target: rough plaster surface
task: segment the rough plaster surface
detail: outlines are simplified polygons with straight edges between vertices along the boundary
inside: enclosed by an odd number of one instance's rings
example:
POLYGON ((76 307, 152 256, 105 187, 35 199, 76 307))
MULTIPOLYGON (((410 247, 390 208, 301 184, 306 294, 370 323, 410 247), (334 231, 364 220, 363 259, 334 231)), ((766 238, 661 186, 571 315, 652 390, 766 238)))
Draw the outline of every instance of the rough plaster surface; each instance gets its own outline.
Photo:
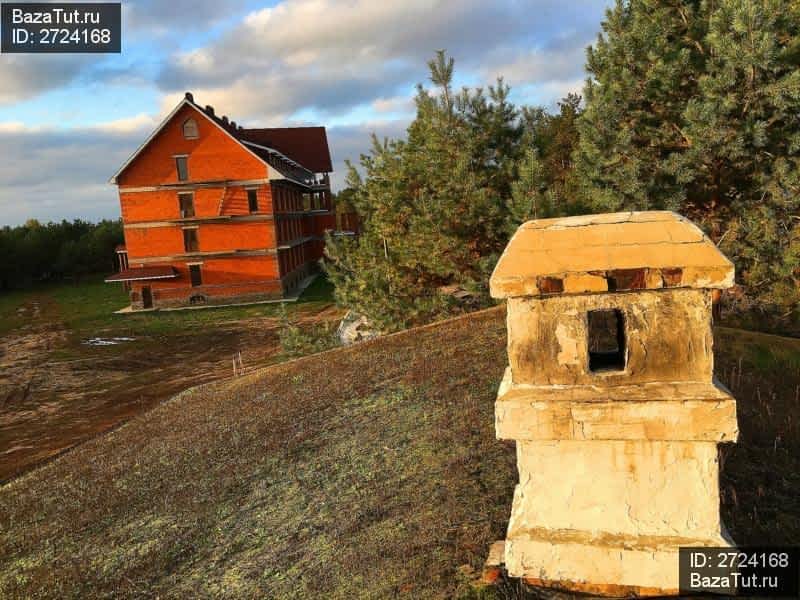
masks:
POLYGON ((555 441, 517 442, 517 451, 520 482, 516 489, 507 538, 512 540, 530 530, 568 530, 590 534, 680 537, 690 539, 717 539, 720 534, 717 447, 713 442, 703 443, 637 440, 633 441, 555 441))
POLYGON ((666 384, 656 383, 607 387, 591 386, 514 386, 508 368, 495 405, 496 434, 499 439, 526 440, 666 440, 723 442, 737 440, 738 430, 735 401, 724 387, 716 381, 712 384, 676 382, 666 384))
POLYGON ((530 221, 520 226, 500 258, 490 280, 490 291, 495 298, 536 296, 554 293, 612 292, 618 275, 622 275, 628 289, 648 289, 676 287, 691 288, 727 288, 733 284, 734 266, 702 232, 696 225, 678 214, 667 211, 617 213, 530 221), (629 273, 615 273, 621 270, 629 273))
POLYGON ((711 382, 713 371, 713 340, 711 326, 711 294, 709 290, 676 289, 669 290, 554 296, 543 298, 510 298, 507 303, 508 351, 514 384, 559 385, 593 384, 606 386, 650 382, 690 381, 711 382), (617 309, 623 312, 626 337, 626 367, 624 371, 591 373, 588 368, 588 311, 600 309, 617 309))
POLYGON ((519 483, 516 487, 504 550, 506 568, 510 576, 578 589, 618 590, 620 586, 631 587, 643 595, 675 592, 678 588, 677 556, 679 546, 727 546, 731 543, 723 537, 719 513, 718 454, 716 442, 679 441, 638 439, 625 441, 581 440, 517 441, 519 483))
POLYGON ((615 214, 533 221, 519 228, 492 276, 491 286, 494 297, 507 297, 509 367, 499 389, 495 412, 497 437, 516 441, 519 476, 503 553, 508 574, 533 582, 604 594, 634 593, 644 595, 677 593, 679 546, 726 546, 719 515, 718 442, 737 440, 736 400, 713 377, 711 289, 731 286, 734 267, 695 225, 672 212, 615 214), (625 347, 623 367, 593 372, 589 368, 589 311, 615 309, 622 313, 625 347))
POLYGON ((506 541, 506 568, 509 574, 544 585, 558 583, 560 587, 572 588, 583 591, 589 589, 602 596, 606 588, 611 590, 608 595, 619 596, 615 589, 628 588, 638 596, 678 594, 678 546, 727 546, 724 540, 689 540, 667 539, 660 544, 640 548, 623 545, 603 545, 597 540, 587 537, 584 542, 568 541, 556 543, 547 540, 520 538, 506 541))

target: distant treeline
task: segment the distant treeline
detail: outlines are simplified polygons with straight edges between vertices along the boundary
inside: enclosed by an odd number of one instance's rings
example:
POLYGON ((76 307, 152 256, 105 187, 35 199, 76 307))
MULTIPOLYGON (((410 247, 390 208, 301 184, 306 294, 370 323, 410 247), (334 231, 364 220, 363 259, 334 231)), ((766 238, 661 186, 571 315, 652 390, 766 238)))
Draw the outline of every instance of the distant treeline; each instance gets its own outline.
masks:
POLYGON ((35 220, 30 220, 22 226, 0 228, 0 290, 24 287, 36 282, 69 279, 78 280, 87 274, 112 272, 115 267, 115 246, 123 242, 122 222, 106 220, 96 223, 79 220, 42 224, 35 220))

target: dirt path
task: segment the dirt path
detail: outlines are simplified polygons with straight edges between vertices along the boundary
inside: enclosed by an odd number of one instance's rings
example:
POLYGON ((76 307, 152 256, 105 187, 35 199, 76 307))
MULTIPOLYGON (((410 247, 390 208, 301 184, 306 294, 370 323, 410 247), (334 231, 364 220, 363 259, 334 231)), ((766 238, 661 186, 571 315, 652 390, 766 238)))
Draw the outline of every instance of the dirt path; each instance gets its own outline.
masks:
MULTIPOLYGON (((39 463, 124 422, 188 387, 232 375, 232 357, 240 353, 246 370, 276 361, 279 350, 276 318, 267 317, 221 323, 213 327, 178 335, 143 337, 107 345, 91 346, 83 339, 74 339, 57 320, 47 316, 51 309, 36 299, 20 308, 27 324, 0 339, 0 482, 28 470, 39 463)), ((328 308, 315 315, 305 316, 300 322, 332 321, 340 317, 339 310, 328 308)))

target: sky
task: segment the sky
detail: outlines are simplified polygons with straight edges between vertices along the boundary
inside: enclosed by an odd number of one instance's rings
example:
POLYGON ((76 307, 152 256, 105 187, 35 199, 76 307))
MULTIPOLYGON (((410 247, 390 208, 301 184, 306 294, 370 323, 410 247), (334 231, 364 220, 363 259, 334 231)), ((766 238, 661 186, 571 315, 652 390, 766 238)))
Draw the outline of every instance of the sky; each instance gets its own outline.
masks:
POLYGON ((502 75, 512 88, 512 101, 549 107, 569 92, 580 92, 584 81, 585 48, 595 41, 608 0, 357 0, 289 0, 266 2, 243 0, 130 0, 122 3, 122 52, 118 54, 29 55, 0 53, 0 226, 21 224, 31 217, 43 221, 80 218, 90 220, 119 217, 118 193, 108 180, 189 90, 197 103, 211 106, 246 127, 326 125, 334 166, 333 187, 340 190, 344 182, 346 158, 355 162, 370 147, 370 136, 401 138, 414 115, 413 99, 417 83, 428 84, 427 62, 437 49, 445 49, 456 61, 455 85, 487 86, 502 75))

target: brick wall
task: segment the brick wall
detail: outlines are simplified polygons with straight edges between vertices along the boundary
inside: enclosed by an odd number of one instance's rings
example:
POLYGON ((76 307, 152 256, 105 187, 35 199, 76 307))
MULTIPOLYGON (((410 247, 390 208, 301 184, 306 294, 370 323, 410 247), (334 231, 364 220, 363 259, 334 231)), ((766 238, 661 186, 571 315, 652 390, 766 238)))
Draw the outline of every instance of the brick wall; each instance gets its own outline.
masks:
POLYGON ((165 263, 174 267, 178 273, 178 278, 133 283, 131 298, 135 307, 141 308, 141 290, 145 285, 151 288, 155 308, 187 304, 192 296, 203 296, 205 303, 241 301, 252 301, 280 296, 282 290, 276 255, 259 257, 247 257, 223 259, 207 259, 172 261, 165 263), (192 286, 188 266, 193 263, 200 263, 202 282, 200 286, 192 286))
MULTIPOLYGON (((258 210, 255 214, 272 214, 272 199, 271 188, 268 183, 255 186, 247 185, 192 189, 195 217, 210 217, 224 215, 250 215, 247 189, 255 187, 258 201, 258 210)), ((126 193, 121 188, 120 197, 122 218, 126 224, 178 219, 180 216, 179 190, 160 190, 131 193, 126 193)))
POLYGON ((302 279, 315 269, 315 263, 322 255, 322 242, 310 239, 299 245, 298 239, 322 235, 325 229, 335 227, 335 216, 319 213, 291 214, 303 210, 327 208, 330 204, 329 192, 310 192, 284 179, 267 183, 269 168, 225 132, 192 107, 184 106, 117 179, 130 266, 134 268, 160 258, 177 270, 178 278, 132 283, 132 306, 141 309, 142 287, 150 287, 155 308, 200 302, 223 303, 271 298, 293 290, 302 279), (183 230, 187 227, 197 227, 198 250, 192 253, 185 252, 183 230), (188 181, 178 182, 175 155, 188 155, 188 181), (183 134, 183 123, 191 117, 197 122, 199 139, 187 140, 183 134), (201 263, 202 285, 192 287, 187 263, 201 263), (181 215, 179 193, 192 193, 193 215, 181 215), (239 251, 268 252, 264 255, 210 257, 202 253, 234 253, 239 251), (254 214, 249 210, 248 189, 256 189, 258 207, 254 214), (279 244, 294 243, 292 248, 278 250, 279 244), (228 220, 211 222, 203 219, 232 217, 228 220), (149 189, 165 185, 180 186, 167 189, 149 189), (269 217, 262 220, 252 220, 250 215, 269 217), (240 182, 228 186, 227 181, 240 182))
POLYGON ((265 179, 269 176, 267 166, 244 148, 226 132, 189 106, 184 106, 117 179, 122 192, 126 186, 138 187, 172 183, 179 183, 173 155, 189 154, 188 167, 190 181, 265 179), (199 126, 199 138, 195 140, 184 139, 182 125, 187 118, 193 118, 199 126))

